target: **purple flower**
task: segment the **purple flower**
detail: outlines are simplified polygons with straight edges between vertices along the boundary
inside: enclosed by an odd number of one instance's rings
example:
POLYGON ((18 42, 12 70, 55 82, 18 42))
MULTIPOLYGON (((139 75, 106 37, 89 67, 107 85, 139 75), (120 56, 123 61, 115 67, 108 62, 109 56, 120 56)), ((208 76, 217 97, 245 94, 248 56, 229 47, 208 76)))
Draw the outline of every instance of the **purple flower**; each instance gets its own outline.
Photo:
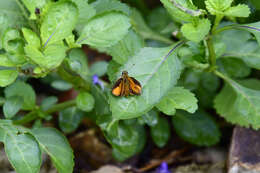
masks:
POLYGON ((104 85, 103 84, 99 79, 98 74, 97 76, 96 74, 92 76, 92 81, 94 85, 99 85, 102 89, 103 91, 104 89, 104 85))
POLYGON ((167 162, 162 162, 159 168, 157 168, 157 173, 171 173, 171 172, 168 168, 168 166, 167 162))

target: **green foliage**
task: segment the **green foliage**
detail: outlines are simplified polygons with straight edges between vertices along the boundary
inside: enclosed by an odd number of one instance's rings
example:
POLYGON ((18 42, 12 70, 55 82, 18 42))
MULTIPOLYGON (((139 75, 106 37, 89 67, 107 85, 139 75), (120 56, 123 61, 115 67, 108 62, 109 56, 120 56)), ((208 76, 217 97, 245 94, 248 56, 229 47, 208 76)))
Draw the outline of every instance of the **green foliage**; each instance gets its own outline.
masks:
POLYGON ((175 87, 171 89, 167 94, 159 103, 156 107, 161 111, 166 114, 169 115, 174 115, 176 111, 176 109, 182 109, 187 111, 191 113, 193 113, 197 110, 198 106, 197 104, 197 100, 194 94, 187 90, 181 87, 175 87))
POLYGON ((167 119, 160 117, 158 120, 157 124, 151 127, 151 135, 154 142, 157 146, 161 148, 164 147, 167 143, 170 137, 170 127, 168 122, 167 119))
POLYGON ((72 173, 74 164, 72 151, 65 137, 55 129, 44 127, 54 114, 58 116, 58 125, 62 132, 67 134, 76 131, 83 118, 89 118, 98 125, 113 149, 113 156, 118 160, 122 161, 142 151, 146 142, 145 126, 149 126, 151 138, 158 147, 164 147, 170 139, 171 131, 168 118, 172 118, 173 128, 180 137, 193 144, 201 146, 209 146, 217 143, 221 139, 218 125, 211 117, 207 110, 215 111, 231 124, 260 129, 259 113, 260 102, 258 72, 260 68, 260 24, 256 9, 260 9, 255 0, 250 0, 252 15, 248 6, 241 1, 219 0, 194 1, 190 0, 161 0, 162 4, 150 11, 145 5, 144 1, 92 0, 0 0, 0 86, 3 87, 0 98, 3 114, 0 118, 0 140, 4 145, 9 160, 17 173, 36 173, 40 171, 41 161, 41 152, 46 152, 51 158, 59 173, 72 173), (142 87, 141 94, 127 97, 117 97, 111 94, 112 85, 121 77, 122 71, 127 71, 129 75, 139 81, 142 87), (111 59, 107 56, 103 57, 103 54, 111 55, 111 59), (173 117, 163 117, 164 113, 173 117))
POLYGON ((78 127, 80 123, 83 118, 84 114, 85 113, 75 107, 71 107, 60 111, 59 116, 59 125, 63 132, 68 133, 70 133, 74 131, 78 127))
POLYGON ((174 128, 179 136, 180 136, 185 140, 191 143, 201 146, 208 146, 216 144, 219 141, 220 137, 220 132, 216 123, 207 113, 200 110, 199 110, 193 114, 181 111, 178 111, 175 116, 172 117, 172 121, 174 128))
POLYGON ((76 99, 77 107, 82 110, 88 112, 92 110, 94 106, 95 102, 95 101, 92 95, 86 92, 80 92, 76 99))
POLYGON ((195 24, 191 23, 184 24, 181 28, 181 31, 185 37, 189 40, 196 42, 198 42, 204 39, 205 36, 209 33, 211 24, 210 25, 210 21, 207 19, 199 19, 195 24))
POLYGON ((140 116, 148 111, 159 102, 176 83, 180 75, 182 66, 175 53, 171 54, 162 64, 162 60, 173 47, 173 46, 166 48, 144 48, 139 51, 135 56, 128 60, 125 65, 121 67, 119 71, 121 71, 115 75, 119 76, 123 70, 127 70, 130 76, 132 76, 140 82, 142 86, 142 95, 138 96, 126 98, 116 98, 110 94, 109 97, 110 107, 114 118, 119 119, 127 119, 136 117, 140 116), (141 59, 144 57, 149 57, 149 59, 141 59), (154 92, 150 92, 151 89, 154 92))
POLYGON ((255 88, 255 86, 259 86, 259 84, 260 84, 258 80, 251 80, 241 81, 241 84, 238 83, 228 78, 223 75, 221 75, 222 79, 223 77, 227 83, 216 98, 214 102, 217 112, 222 116, 229 122, 238 124, 242 126, 248 127, 252 126, 254 129, 258 129, 260 127, 258 118, 259 116, 259 107, 260 101, 259 97, 260 91, 259 93, 259 88, 255 88), (243 87, 243 83, 247 83, 247 85, 243 87))

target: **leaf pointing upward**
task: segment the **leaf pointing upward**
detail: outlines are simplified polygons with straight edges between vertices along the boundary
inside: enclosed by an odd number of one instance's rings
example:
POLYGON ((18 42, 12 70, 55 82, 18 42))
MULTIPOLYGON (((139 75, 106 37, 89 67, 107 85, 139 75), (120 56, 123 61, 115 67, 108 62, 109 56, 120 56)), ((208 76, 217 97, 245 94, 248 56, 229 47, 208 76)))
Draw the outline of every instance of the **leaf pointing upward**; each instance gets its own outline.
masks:
POLYGON ((158 103, 161 99, 176 83, 180 75, 182 68, 181 64, 174 51, 184 42, 182 42, 166 48, 143 48, 123 66, 120 68, 119 73, 116 74, 118 78, 124 70, 128 71, 129 75, 137 79, 141 83, 142 87, 142 94, 139 96, 133 96, 126 98, 122 97, 122 98, 115 97, 110 94, 109 99, 113 117, 116 119, 127 119, 136 117, 140 116, 150 110, 154 105, 158 103))

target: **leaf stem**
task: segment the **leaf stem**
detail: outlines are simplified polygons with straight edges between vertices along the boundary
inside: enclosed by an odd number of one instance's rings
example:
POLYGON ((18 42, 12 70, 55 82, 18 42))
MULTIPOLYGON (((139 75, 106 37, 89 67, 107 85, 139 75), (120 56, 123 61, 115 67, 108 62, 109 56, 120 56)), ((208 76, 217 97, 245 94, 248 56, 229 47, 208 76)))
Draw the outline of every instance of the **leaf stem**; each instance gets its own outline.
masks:
MULTIPOLYGON (((67 108, 70 107, 75 106, 76 104, 76 100, 74 99, 75 100, 71 100, 61 103, 57 104, 53 106, 49 109, 45 111, 46 114, 50 114, 67 108)), ((37 112, 34 110, 25 115, 22 119, 13 121, 13 123, 19 125, 23 124, 28 123, 38 118, 37 112)))
POLYGON ((209 57, 210 71, 214 71, 214 70, 216 67, 216 56, 213 43, 211 34, 206 41, 209 53, 209 57))
POLYGON ((212 29, 212 33, 216 33, 215 32, 219 24, 223 18, 225 16, 221 15, 216 15, 215 21, 212 29))

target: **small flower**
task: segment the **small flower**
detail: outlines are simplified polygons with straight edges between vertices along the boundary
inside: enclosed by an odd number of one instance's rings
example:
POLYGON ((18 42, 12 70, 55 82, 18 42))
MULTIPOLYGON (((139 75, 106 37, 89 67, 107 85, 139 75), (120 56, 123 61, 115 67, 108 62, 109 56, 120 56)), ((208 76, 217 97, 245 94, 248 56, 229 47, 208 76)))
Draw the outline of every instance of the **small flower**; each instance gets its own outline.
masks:
POLYGON ((102 90, 104 90, 104 86, 102 82, 101 80, 100 82, 98 75, 97 76, 96 74, 92 76, 92 81, 94 85, 99 85, 100 86, 102 90))
POLYGON ((157 170, 157 173, 170 173, 172 172, 168 169, 168 165, 167 162, 162 162, 160 166, 157 170))

